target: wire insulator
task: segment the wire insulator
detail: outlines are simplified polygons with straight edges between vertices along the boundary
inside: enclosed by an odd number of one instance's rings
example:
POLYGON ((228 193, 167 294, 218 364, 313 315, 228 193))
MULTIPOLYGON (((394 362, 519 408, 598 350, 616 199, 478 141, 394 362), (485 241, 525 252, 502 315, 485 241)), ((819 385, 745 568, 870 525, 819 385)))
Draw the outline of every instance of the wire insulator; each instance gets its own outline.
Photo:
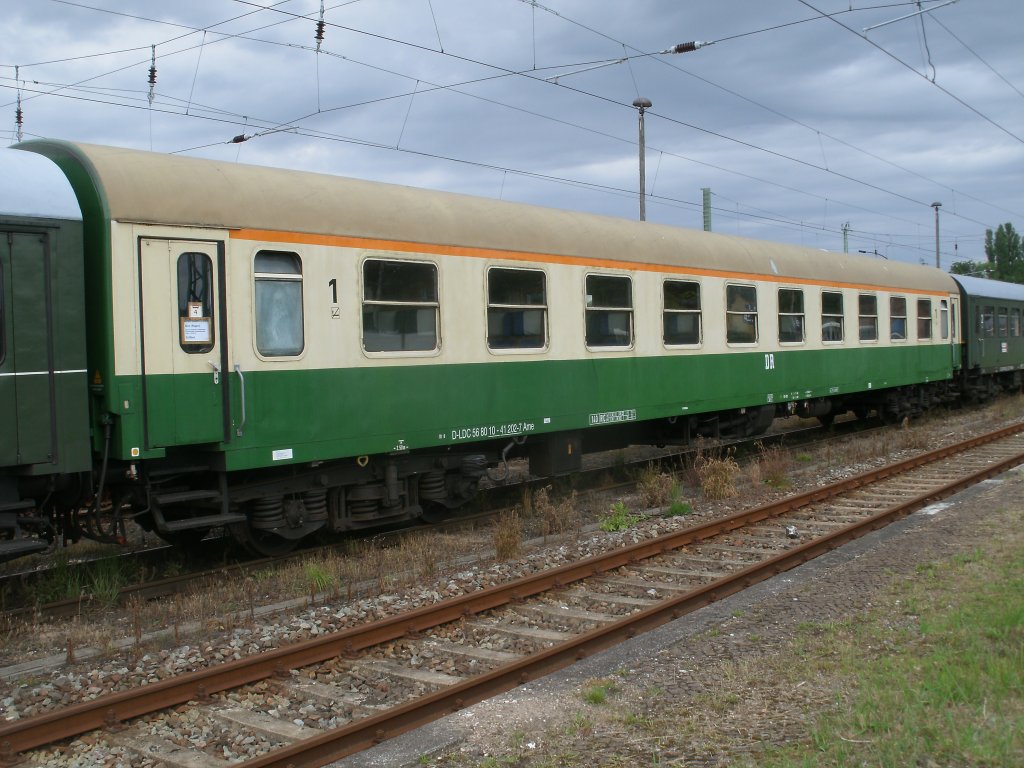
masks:
POLYGON ((155 86, 157 79, 157 69, 155 63, 155 44, 151 48, 151 65, 148 77, 149 87, 148 100, 151 106, 155 97, 155 86))
POLYGON ((321 0, 319 19, 316 26, 316 32, 315 36, 316 44, 316 52, 320 53, 321 45, 324 39, 325 27, 324 17, 325 13, 324 2, 321 0))
MULTIPOLYGON (((23 137, 23 111, 21 105, 21 90, 19 85, 18 87, 16 105, 16 136, 18 141, 21 141, 23 137)), ((18 85, 20 76, 20 67, 15 66, 15 84, 18 85)))

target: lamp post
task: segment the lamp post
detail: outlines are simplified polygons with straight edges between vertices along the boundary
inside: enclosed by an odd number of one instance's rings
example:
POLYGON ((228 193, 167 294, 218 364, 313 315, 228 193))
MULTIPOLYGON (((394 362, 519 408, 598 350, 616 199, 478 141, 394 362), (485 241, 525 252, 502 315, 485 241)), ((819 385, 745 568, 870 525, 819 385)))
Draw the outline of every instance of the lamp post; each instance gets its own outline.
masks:
POLYGON ((639 113, 639 180, 640 184, 639 195, 639 201, 640 221, 645 221, 645 143, 644 116, 645 110, 651 107, 652 103, 649 99, 641 97, 633 101, 633 106, 637 108, 639 113))
POLYGON ((941 202, 934 202, 930 205, 935 209, 935 264, 936 268, 941 268, 940 263, 940 241, 939 218, 939 209, 942 205, 941 202))
MULTIPOLYGON (((648 98, 639 97, 633 101, 633 106, 638 109, 639 117, 639 168, 640 184, 639 195, 640 221, 646 221, 645 200, 645 149, 644 116, 645 110, 651 107, 652 103, 648 98)), ((691 52, 712 44, 714 42, 698 41, 691 41, 686 43, 681 43, 659 52, 663 54, 677 54, 691 52)))

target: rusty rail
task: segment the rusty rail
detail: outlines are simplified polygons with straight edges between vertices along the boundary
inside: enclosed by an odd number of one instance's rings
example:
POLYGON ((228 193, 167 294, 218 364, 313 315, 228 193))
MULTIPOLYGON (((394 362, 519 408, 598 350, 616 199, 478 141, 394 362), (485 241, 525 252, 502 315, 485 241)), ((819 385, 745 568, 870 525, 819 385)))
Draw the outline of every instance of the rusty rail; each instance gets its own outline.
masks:
MULTIPOLYGON (((867 471, 843 481, 630 546, 359 627, 275 649, 130 690, 114 693, 0 727, 0 760, 11 760, 16 753, 103 727, 113 727, 126 720, 280 674, 288 670, 319 663, 494 608, 754 523, 830 498, 862 486, 1024 430, 1023 423, 881 468, 867 471)), ((1022 453, 883 513, 796 548, 723 579, 574 638, 568 642, 379 715, 368 718, 244 763, 249 768, 318 766, 549 673, 593 653, 711 603, 800 564, 932 502, 1023 462, 1022 453)))

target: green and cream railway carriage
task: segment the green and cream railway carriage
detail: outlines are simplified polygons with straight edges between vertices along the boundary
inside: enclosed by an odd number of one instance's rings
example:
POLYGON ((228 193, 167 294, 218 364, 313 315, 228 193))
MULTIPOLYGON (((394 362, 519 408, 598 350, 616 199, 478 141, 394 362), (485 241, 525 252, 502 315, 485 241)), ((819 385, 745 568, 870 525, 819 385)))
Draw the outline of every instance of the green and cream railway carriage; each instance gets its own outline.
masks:
POLYGON ((970 399, 985 399, 1000 390, 1020 389, 1024 373, 1024 320, 1024 285, 966 276, 956 275, 955 279, 961 288, 964 323, 963 339, 967 363, 964 367, 961 389, 970 399))
POLYGON ((91 443, 103 499, 172 540, 188 540, 224 524, 256 548, 273 552, 320 528, 341 530, 443 512, 471 498, 482 475, 513 455, 528 455, 537 474, 573 471, 583 451, 626 444, 681 442, 699 434, 751 434, 765 429, 776 415, 798 413, 827 419, 850 409, 902 417, 950 395, 949 382, 960 364, 957 322, 961 294, 948 275, 933 269, 668 227, 334 177, 86 145, 41 141, 20 147, 53 159, 69 179, 82 209, 91 443))

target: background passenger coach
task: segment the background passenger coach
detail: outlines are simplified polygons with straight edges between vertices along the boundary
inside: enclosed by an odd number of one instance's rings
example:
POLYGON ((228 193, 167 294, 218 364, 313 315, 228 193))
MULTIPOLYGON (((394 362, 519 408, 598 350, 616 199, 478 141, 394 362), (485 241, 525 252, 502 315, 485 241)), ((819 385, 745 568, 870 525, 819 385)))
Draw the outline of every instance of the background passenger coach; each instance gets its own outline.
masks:
POLYGON ((317 530, 342 531, 444 515, 473 497, 480 479, 512 456, 528 456, 535 475, 572 472, 584 452, 635 443, 682 443, 698 435, 756 435, 780 415, 815 416, 824 421, 849 410, 898 420, 959 396, 969 371, 975 397, 1021 384, 1020 305, 1010 288, 991 325, 1007 351, 974 342, 979 321, 963 309, 984 286, 959 285, 936 269, 660 226, 341 178, 57 141, 33 141, 0 154, 0 554, 7 557, 44 548, 61 537, 118 540, 129 517, 174 543, 194 541, 221 525, 256 552, 280 553, 317 530), (961 358, 984 346, 984 366, 961 358))

